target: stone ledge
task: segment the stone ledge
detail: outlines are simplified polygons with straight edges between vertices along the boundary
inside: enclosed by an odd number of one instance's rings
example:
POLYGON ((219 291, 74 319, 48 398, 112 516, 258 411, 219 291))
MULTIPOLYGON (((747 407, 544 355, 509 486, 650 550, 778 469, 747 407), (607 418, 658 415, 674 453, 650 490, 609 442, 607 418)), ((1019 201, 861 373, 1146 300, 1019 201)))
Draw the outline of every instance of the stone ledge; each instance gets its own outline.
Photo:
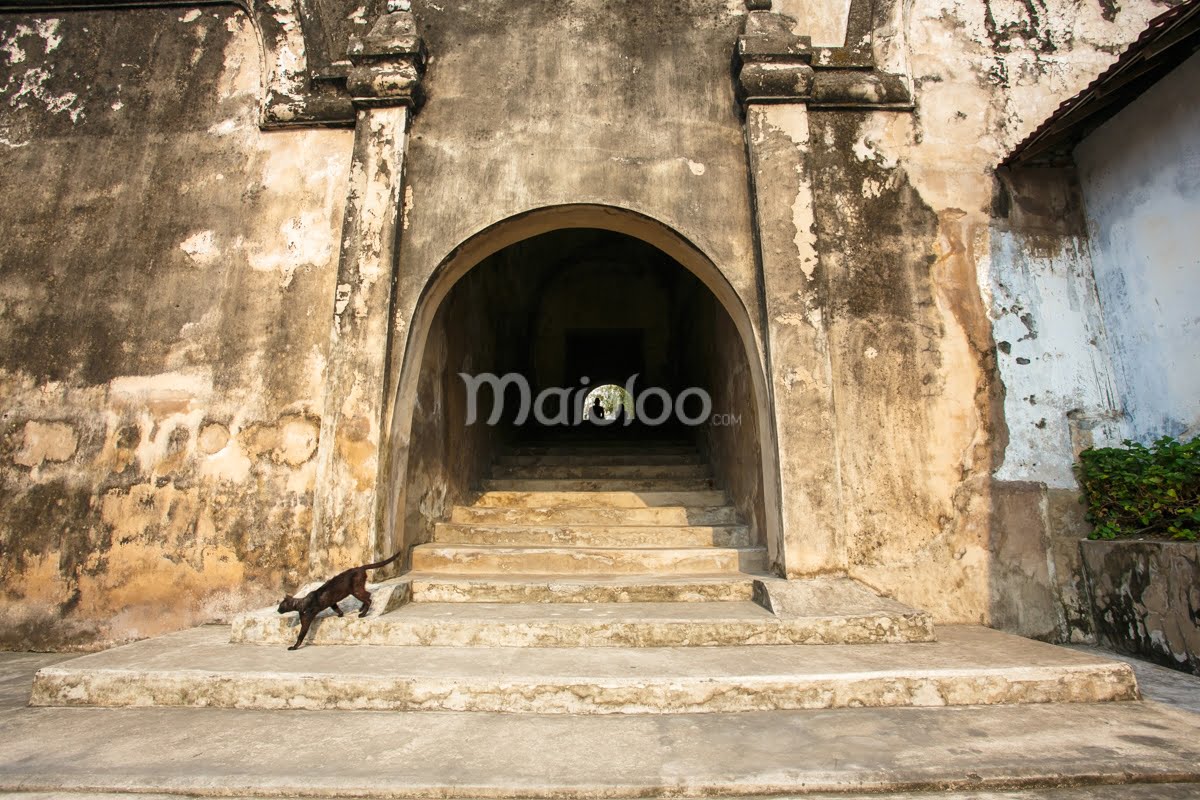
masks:
POLYGON ((585 604, 608 603, 661 603, 749 601, 753 599, 754 577, 747 575, 686 576, 648 578, 644 576, 549 576, 542 578, 505 575, 450 575, 443 573, 407 573, 411 581, 413 602, 460 603, 572 603, 585 604))
POLYGON ((457 711, 545 714, 651 714, 786 711, 833 708, 1101 702, 1137 699, 1136 684, 1129 666, 981 628, 949 628, 940 642, 916 645, 851 645, 820 647, 732 647, 701 651, 682 649, 531 650, 435 648, 306 648, 296 652, 229 644, 223 627, 208 626, 43 668, 35 678, 31 705, 176 706, 254 709, 457 711))

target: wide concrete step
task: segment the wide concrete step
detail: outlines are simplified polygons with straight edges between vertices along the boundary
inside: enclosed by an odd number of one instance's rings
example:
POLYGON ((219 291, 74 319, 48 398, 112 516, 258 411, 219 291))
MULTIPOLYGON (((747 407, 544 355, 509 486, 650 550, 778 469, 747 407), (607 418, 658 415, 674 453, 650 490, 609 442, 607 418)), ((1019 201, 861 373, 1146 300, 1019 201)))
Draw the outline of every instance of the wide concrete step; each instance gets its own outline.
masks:
POLYGON ((460 574, 508 574, 537 575, 572 573, 653 575, 657 574, 762 572, 767 566, 765 547, 524 547, 493 545, 462 545, 433 543, 415 546, 411 553, 411 569, 418 571, 442 571, 460 574))
POLYGON ((950 708, 909 707, 682 714, 496 714, 472 712, 275 711, 207 708, 11 708, 0 726, 0 791, 35 800, 76 796, 93 800, 126 791, 133 797, 342 798, 541 800, 592 798, 814 797, 824 800, 885 800, 932 800, 1194 800, 1200 775, 1200 717, 1148 702, 982 705, 950 708), (297 742, 314 737, 321 743, 301 758, 297 742))
POLYGON ((555 576, 514 577, 509 575, 456 575, 410 572, 404 576, 411 584, 411 601, 450 603, 644 603, 748 601, 754 599, 754 575, 623 576, 574 574, 555 576))
POLYGON ((530 492, 535 491, 562 492, 605 492, 620 491, 665 493, 670 492, 689 492, 711 490, 715 489, 714 478, 588 478, 568 479, 546 478, 538 479, 516 478, 493 478, 482 481, 483 488, 488 491, 530 492))
POLYGON ((548 714, 617 714, 712 713, 867 707, 988 705, 995 704, 1106 702, 1138 699, 1136 683, 1129 665, 976 627, 946 627, 938 642, 919 645, 866 645, 734 647, 693 650, 678 648, 609 648, 601 651, 566 648, 549 651, 507 648, 304 648, 296 652, 230 643, 226 626, 205 626, 43 668, 35 678, 31 702, 34 706, 178 706, 264 709, 446 711, 548 714))
POLYGON ((541 455, 518 455, 508 454, 499 456, 496 460, 497 466, 593 466, 640 465, 691 465, 708 463, 696 450, 691 453, 668 453, 664 454, 599 452, 588 455, 552 452, 541 455))
POLYGON ((536 509, 569 507, 574 508, 594 508, 599 507, 633 509, 644 508, 682 507, 686 508, 722 506, 728 503, 726 493, 718 490, 688 491, 547 491, 509 491, 494 490, 481 493, 472 504, 477 508, 536 509))
POLYGON ((687 507, 683 506, 669 506, 645 508, 632 508, 616 506, 579 506, 562 505, 536 508, 493 506, 456 506, 452 508, 449 522, 470 525, 628 525, 632 526, 681 525, 719 526, 739 524, 741 520, 735 507, 728 505, 687 507))
POLYGON ((614 547, 747 547, 751 545, 749 527, 742 525, 707 526, 693 525, 667 525, 647 526, 603 524, 595 525, 577 525, 563 524, 540 526, 518 525, 487 525, 456 523, 439 523, 435 526, 434 542, 440 544, 458 544, 548 547, 555 546, 614 547))
POLYGON ((637 463, 618 465, 592 464, 562 465, 496 465, 493 470, 493 477, 498 479, 509 478, 536 479, 598 479, 699 478, 711 477, 711 470, 707 464, 683 464, 653 465, 637 463))
MULTIPOLYGON (((337 616, 325 611, 314 623, 306 640, 314 645, 346 645, 473 647, 711 647, 744 645, 833 644, 928 641, 934 637, 928 616, 915 610, 820 610, 780 617, 755 602, 673 603, 669 602, 585 604, 507 603, 410 603, 378 617, 337 616)), ((299 631, 296 614, 280 615, 272 608, 237 616, 231 628, 234 642, 279 645, 292 645, 299 631)))

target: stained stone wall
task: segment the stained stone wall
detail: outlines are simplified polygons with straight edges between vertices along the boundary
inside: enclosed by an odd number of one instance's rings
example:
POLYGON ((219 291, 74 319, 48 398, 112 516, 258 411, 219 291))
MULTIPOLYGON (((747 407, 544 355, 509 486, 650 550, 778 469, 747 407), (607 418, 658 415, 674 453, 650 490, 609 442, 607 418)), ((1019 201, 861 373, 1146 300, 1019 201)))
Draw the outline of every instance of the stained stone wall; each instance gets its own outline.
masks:
POLYGON ((0 266, 0 647, 89 647, 187 626, 272 600, 277 591, 306 579, 315 450, 321 411, 323 367, 352 134, 334 130, 259 131, 260 49, 247 17, 228 7, 79 12, 54 15, 0 15, 0 266))
POLYGON ((1081 546, 1088 586, 1095 606, 1095 622, 1098 640, 1105 646, 1180 670, 1200 675, 1200 553, 1200 545, 1190 542, 1122 541, 1088 541, 1081 546))
MULTIPOLYGON (((830 532, 812 569, 845 572, 946 622, 988 622, 1042 638, 1085 637, 1075 563, 1061 536, 1082 526, 1070 483, 1042 469, 1105 424, 1105 389, 1080 368, 1078 387, 1023 391, 1008 378, 1037 357, 1073 365, 1089 358, 1084 311, 1051 341, 1058 308, 1037 305, 1028 272, 1041 269, 1065 286, 1090 265, 1085 235, 1058 188, 1001 185, 993 169, 1008 149, 1112 61, 1164 7, 1155 2, 879 1, 867 38, 879 66, 912 86, 912 109, 778 108, 750 113, 750 133, 734 91, 730 62, 747 9, 736 0, 413 2, 430 57, 423 85, 428 99, 409 129, 388 359, 381 492, 397 493, 388 464, 407 463, 407 437, 388 438, 413 405, 392 408, 422 296, 456 248, 497 223, 548 205, 588 204, 626 209, 667 226, 717 268, 742 319, 751 373, 779 367, 771 397, 756 397, 759 418, 816 415, 812 430, 830 432, 821 453, 786 451, 783 488, 808 491, 830 532), (812 362, 787 362, 786 346, 818 330, 828 349, 812 362), (767 284, 794 286, 804 299, 780 312, 767 284), (751 156, 774 166, 751 176, 751 156)), ((230 7, 0 13, 0 326, 0 645, 92 647, 190 624, 260 603, 308 577, 314 478, 353 133, 314 127, 261 132, 263 57, 250 19, 230 7)), ((818 44, 833 44, 850 29, 846 0, 778 2, 818 44)), ((802 515, 782 535, 814 542, 802 515)), ((402 526, 406 503, 380 523, 402 526)))

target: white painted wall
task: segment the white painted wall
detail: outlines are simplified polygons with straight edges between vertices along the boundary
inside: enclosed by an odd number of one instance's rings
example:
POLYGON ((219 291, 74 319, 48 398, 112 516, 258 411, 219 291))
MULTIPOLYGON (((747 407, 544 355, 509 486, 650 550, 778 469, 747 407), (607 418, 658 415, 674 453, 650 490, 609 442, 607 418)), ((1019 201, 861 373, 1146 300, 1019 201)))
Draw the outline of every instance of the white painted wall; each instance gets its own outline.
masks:
POLYGON ((1120 399, 1126 412, 1127 436, 1145 442, 1164 434, 1188 437, 1200 433, 1200 54, 1193 56, 1082 142, 1075 151, 1085 203, 1093 266, 1120 399))
POLYGON ((1005 388, 1004 409, 1009 438, 1002 462, 993 474, 1000 480, 1041 482, 1052 488, 1069 488, 1077 485, 1072 469, 1077 449, 1093 444, 1105 446, 1119 442, 1121 433, 1115 419, 1115 390, 1085 241, 1066 239, 1050 250, 1023 235, 997 230, 992 232, 989 277, 989 311, 998 348, 997 362, 1005 388))

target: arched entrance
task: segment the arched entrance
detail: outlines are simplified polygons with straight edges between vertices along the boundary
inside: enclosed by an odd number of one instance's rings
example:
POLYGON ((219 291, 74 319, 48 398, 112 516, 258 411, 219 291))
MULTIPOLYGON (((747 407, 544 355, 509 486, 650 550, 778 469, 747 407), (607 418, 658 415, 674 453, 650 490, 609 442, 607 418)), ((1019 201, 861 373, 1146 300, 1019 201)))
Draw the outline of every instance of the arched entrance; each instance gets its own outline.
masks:
POLYGON ((606 436, 636 448, 639 443, 692 443, 711 466, 713 482, 725 491, 776 569, 781 554, 777 469, 763 364, 746 309, 718 268, 704 254, 667 227, 633 212, 605 207, 571 206, 536 210, 498 224, 470 238, 441 263, 417 300, 395 382, 383 483, 385 508, 382 550, 428 542, 436 523, 485 484, 498 455, 530 441, 546 443, 606 436), (603 383, 629 386, 646 413, 612 426, 576 425, 569 403, 580 405, 590 389, 603 383), (518 377, 529 385, 524 418, 520 418, 522 392, 515 378, 500 390, 506 402, 492 425, 494 384, 471 382, 484 374, 518 377))

